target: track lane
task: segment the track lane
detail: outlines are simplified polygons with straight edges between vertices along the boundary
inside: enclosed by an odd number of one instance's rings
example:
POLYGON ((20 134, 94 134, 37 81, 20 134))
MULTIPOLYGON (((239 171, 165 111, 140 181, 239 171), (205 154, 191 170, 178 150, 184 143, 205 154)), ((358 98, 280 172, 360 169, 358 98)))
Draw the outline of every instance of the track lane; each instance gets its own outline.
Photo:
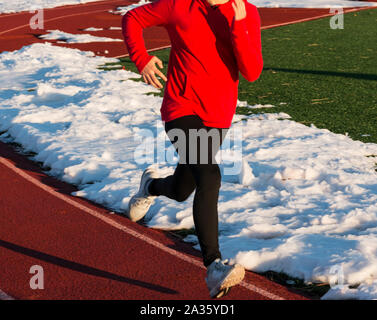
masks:
MULTIPOLYGON (((205 272, 198 252, 186 244, 166 233, 133 223, 119 215, 113 215, 107 210, 88 201, 69 196, 75 188, 46 175, 30 161, 12 151, 9 146, 0 143, 0 185, 7 184, 7 188, 1 188, 0 207, 0 289, 16 299, 155 299, 209 299, 208 292, 204 282, 205 272), (41 265, 45 270, 45 290, 32 290, 28 284, 32 275, 28 272, 33 265, 41 265)), ((248 272, 243 285, 233 289, 225 299, 305 299, 286 288, 271 282, 261 276, 248 272)))

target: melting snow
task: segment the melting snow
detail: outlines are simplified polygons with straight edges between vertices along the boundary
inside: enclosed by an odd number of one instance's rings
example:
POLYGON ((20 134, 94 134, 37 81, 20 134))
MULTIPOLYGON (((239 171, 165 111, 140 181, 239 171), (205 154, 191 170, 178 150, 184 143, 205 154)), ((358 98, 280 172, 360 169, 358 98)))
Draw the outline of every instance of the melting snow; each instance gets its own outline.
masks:
MULTIPOLYGON (((377 298, 377 174, 375 170, 377 144, 365 143, 313 126, 308 127, 290 120, 289 115, 281 113, 247 116, 235 115, 232 128, 239 133, 233 140, 240 148, 236 161, 241 169, 232 175, 224 173, 232 158, 233 148, 225 146, 221 166, 223 178, 219 202, 220 245, 224 257, 243 264, 248 269, 259 272, 270 270, 281 272, 310 281, 330 282, 336 269, 339 274, 344 275, 345 286, 332 288, 324 298, 337 299, 350 297, 368 299, 377 298)), ((19 142, 24 149, 36 153, 35 160, 42 162, 50 174, 79 186, 78 195, 100 203, 115 211, 124 211, 132 194, 138 190, 141 173, 150 163, 141 163, 140 149, 141 141, 153 143, 146 151, 157 159, 158 143, 171 147, 165 140, 159 113, 162 98, 145 93, 159 91, 144 83, 130 80, 141 76, 126 70, 101 71, 98 66, 115 60, 72 49, 56 47, 48 44, 35 44, 18 51, 0 53, 0 131, 2 140, 19 142)), ((186 202, 178 203, 159 196, 146 218, 149 227, 168 229, 193 228, 192 197, 186 202)), ((173 173, 174 164, 158 160, 161 175, 173 173)), ((188 240, 196 242, 196 237, 191 235, 188 240)))

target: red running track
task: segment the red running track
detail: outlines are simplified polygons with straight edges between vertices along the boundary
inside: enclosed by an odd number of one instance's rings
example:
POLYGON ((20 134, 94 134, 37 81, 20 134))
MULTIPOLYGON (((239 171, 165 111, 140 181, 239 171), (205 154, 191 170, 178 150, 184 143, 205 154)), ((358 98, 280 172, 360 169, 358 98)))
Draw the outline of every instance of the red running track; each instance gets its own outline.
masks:
MULTIPOLYGON (((0 300, 9 298, 26 299, 209 299, 209 294, 204 282, 205 270, 201 264, 199 253, 172 235, 167 233, 143 227, 88 201, 70 196, 75 188, 46 175, 33 163, 13 150, 10 146, 0 143, 0 300), (45 282, 43 290, 31 290, 29 283, 32 276, 29 271, 33 265, 43 266, 45 282)), ((120 30, 109 30, 110 27, 120 26, 120 16, 109 12, 119 6, 124 6, 136 1, 110 0, 45 10, 45 30, 56 29, 71 33, 84 33, 121 39, 120 30), (85 32, 81 30, 90 27, 105 28, 103 32, 85 32)), ((23 12, 0 15, 0 51, 11 51, 36 42, 45 42, 36 37, 47 32, 31 30, 29 24, 32 13, 23 12)), ((225 299, 307 299, 302 296, 255 273, 247 272, 245 280, 241 286, 235 287, 225 299)), ((266 28, 279 24, 309 19, 328 14, 328 9, 275 9, 261 8, 262 26, 266 28)), ((55 45, 94 51, 95 54, 109 56, 123 56, 127 54, 124 43, 59 44, 51 40, 55 45)), ((169 46, 168 36, 164 28, 154 27, 146 30, 144 35, 148 49, 169 46)))
MULTIPOLYGON (((24 12, 0 15, 0 52, 17 50, 25 45, 29 45, 33 43, 40 43, 49 42, 55 45, 79 49, 85 51, 91 51, 98 55, 112 57, 124 56, 127 55, 127 50, 123 42, 105 42, 83 43, 57 43, 57 40, 49 40, 39 39, 38 36, 48 33, 46 30, 60 30, 68 33, 79 34, 90 34, 94 36, 122 39, 121 30, 109 30, 110 27, 121 27, 121 15, 108 12, 116 10, 117 7, 129 5, 138 1, 122 0, 108 0, 78 5, 66 6, 44 10, 44 30, 34 30, 30 28, 29 22, 34 13, 24 12), (105 30, 92 32, 83 30, 90 27, 101 28, 105 30)), ((147 49, 170 46, 167 32, 162 27, 153 27, 146 30, 144 35, 147 45, 147 49)))
MULTIPOLYGON (((35 43, 51 42, 55 45, 78 49, 86 51, 91 51, 98 55, 112 57, 118 57, 127 55, 127 51, 125 45, 121 42, 105 42, 83 43, 70 44, 66 43, 57 43, 57 40, 47 40, 39 39, 38 36, 46 34, 48 30, 60 30, 68 33, 79 34, 90 34, 95 36, 122 39, 121 30, 110 30, 110 27, 121 27, 121 15, 112 13, 118 6, 126 6, 130 4, 138 2, 134 0, 107 0, 78 5, 66 6, 44 10, 44 30, 34 30, 30 28, 29 22, 34 13, 24 12, 0 15, 0 52, 18 50, 23 46, 35 43), (105 30, 97 31, 82 31, 90 27, 102 28, 105 30)), ((330 16, 329 9, 276 8, 259 8, 263 29, 304 21, 316 19, 321 17, 330 16)), ((161 27, 152 27, 144 30, 144 36, 146 44, 146 48, 150 50, 158 48, 164 48, 170 46, 170 42, 166 30, 161 27)), ((347 12, 364 9, 365 8, 347 8, 343 11, 347 12)))

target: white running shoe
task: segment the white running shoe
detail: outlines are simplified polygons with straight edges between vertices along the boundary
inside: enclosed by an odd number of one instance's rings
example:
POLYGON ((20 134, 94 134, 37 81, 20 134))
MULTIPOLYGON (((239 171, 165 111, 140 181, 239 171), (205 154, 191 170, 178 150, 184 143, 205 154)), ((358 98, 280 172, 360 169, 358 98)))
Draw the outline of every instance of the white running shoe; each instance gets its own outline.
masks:
POLYGON ((232 286, 239 284, 243 279, 245 275, 245 270, 240 264, 230 265, 228 264, 228 260, 224 260, 222 261, 218 258, 209 265, 207 269, 206 283, 212 298, 219 298, 226 294, 232 286))
POLYGON ((158 172, 153 168, 147 168, 143 173, 141 179, 139 190, 136 195, 131 198, 128 205, 128 209, 126 213, 130 220, 135 222, 141 220, 145 216, 153 202, 156 197, 149 194, 148 189, 150 183, 152 179, 159 178, 158 172))

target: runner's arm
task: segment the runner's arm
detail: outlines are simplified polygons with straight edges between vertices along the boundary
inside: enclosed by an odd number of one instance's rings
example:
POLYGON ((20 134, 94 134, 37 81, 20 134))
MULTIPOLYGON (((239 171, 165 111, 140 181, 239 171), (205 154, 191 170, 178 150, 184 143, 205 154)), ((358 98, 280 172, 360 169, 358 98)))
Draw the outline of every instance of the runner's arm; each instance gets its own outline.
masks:
POLYGON ((250 81, 254 81, 258 79, 263 69, 263 62, 261 41, 260 20, 258 11, 256 7, 246 2, 246 10, 247 14, 245 18, 240 20, 233 20, 231 31, 233 47, 239 70, 246 80, 250 81))
POLYGON ((140 6, 129 11, 122 17, 122 32, 129 54, 130 58, 135 64, 139 72, 141 72, 145 66, 153 57, 147 53, 143 37, 143 29, 151 26, 164 25, 168 24, 173 1, 171 0, 155 0, 157 1, 140 6))

